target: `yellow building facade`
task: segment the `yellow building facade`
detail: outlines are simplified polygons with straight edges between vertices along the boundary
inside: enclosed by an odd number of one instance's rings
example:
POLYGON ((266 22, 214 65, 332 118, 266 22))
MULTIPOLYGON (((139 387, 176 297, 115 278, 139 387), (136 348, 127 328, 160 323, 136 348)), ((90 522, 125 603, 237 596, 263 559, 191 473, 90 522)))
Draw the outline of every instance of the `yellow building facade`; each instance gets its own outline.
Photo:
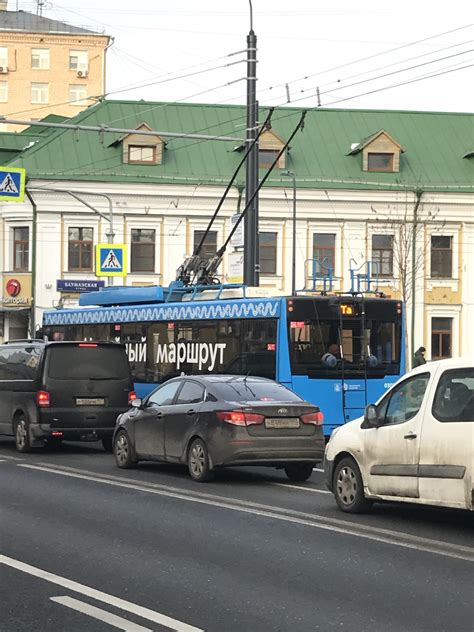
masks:
MULTIPOLYGON (((110 37, 54 20, 22 11, 8 11, 6 2, 0 1, 0 116, 21 120, 39 120, 51 113, 68 117, 74 116, 104 94, 106 74, 106 50, 112 41, 110 37)), ((24 126, 9 124, 0 124, 0 131, 20 131, 24 126)))

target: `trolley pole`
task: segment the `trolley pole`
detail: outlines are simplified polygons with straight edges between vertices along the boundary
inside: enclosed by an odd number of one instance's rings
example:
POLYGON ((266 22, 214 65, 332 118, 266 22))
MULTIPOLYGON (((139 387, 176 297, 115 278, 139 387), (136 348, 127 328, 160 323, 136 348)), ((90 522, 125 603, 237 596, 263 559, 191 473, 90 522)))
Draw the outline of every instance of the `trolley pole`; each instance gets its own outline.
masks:
MULTIPOLYGON (((249 286, 259 286, 259 250, 258 227, 258 194, 254 195, 258 188, 258 157, 259 147, 257 141, 248 155, 246 166, 246 205, 255 196, 245 216, 244 235, 244 283, 249 286)), ((257 136, 258 106, 256 98, 256 68, 257 38, 253 28, 253 10, 251 0, 249 0, 250 6, 250 29, 247 39, 247 116, 246 149, 248 149, 257 136)))

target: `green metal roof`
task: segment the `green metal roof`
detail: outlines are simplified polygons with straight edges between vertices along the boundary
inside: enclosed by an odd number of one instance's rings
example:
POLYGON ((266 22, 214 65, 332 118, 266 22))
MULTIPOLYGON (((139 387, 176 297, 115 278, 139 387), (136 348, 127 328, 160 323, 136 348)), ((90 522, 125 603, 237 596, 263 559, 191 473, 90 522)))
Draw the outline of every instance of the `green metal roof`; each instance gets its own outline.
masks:
MULTIPOLYGON (((474 115, 469 113, 416 112, 406 111, 330 109, 316 109, 308 112, 303 131, 297 133, 288 152, 285 170, 289 169, 295 173, 298 187, 342 189, 410 189, 473 191, 474 187, 474 161, 463 158, 474 144, 474 115), (361 155, 347 155, 353 145, 380 131, 384 130, 406 150, 400 157, 400 171, 396 173, 363 172, 361 155)), ((26 167, 28 179, 43 179, 122 182, 201 184, 227 184, 242 156, 236 149, 238 142, 167 138, 162 165, 137 165, 123 164, 121 143, 112 144, 124 134, 118 134, 65 130, 55 130, 22 153, 11 165, 26 167)), ((199 133, 244 138, 246 123, 246 112, 244 106, 105 100, 92 106, 68 121, 72 124, 132 129, 145 121, 155 131, 199 133)), ((286 107, 275 110, 272 120, 273 129, 283 139, 288 138, 300 119, 300 109, 286 107)), ((281 170, 275 169, 267 182, 269 186, 288 186, 288 181, 278 175, 281 170)), ((260 120, 265 118, 268 109, 260 107, 260 120)), ((243 169, 238 179, 243 182, 245 175, 243 169)))

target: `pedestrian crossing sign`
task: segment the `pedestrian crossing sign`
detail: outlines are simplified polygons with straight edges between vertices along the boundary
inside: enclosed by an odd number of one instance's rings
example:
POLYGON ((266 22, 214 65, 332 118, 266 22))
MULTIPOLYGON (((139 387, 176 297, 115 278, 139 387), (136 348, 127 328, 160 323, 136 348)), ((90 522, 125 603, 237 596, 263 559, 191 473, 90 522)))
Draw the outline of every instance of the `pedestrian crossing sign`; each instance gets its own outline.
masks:
POLYGON ((0 200, 22 202, 24 199, 25 192, 26 170, 23 168, 0 167, 0 200))
POLYGON ((117 244, 103 243, 96 246, 96 276, 127 276, 126 244, 117 244))

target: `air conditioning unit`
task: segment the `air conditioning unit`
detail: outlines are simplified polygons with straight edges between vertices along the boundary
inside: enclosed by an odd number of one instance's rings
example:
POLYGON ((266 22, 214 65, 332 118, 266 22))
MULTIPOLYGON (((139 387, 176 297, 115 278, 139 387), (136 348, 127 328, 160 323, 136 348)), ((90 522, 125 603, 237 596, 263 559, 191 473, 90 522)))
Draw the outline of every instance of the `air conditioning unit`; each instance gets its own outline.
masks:
POLYGON ((0 66, 0 74, 4 74, 8 73, 8 67, 6 66, 0 66))
POLYGON ((78 70, 77 73, 77 77, 82 78, 84 78, 88 76, 88 71, 86 70, 78 70))

